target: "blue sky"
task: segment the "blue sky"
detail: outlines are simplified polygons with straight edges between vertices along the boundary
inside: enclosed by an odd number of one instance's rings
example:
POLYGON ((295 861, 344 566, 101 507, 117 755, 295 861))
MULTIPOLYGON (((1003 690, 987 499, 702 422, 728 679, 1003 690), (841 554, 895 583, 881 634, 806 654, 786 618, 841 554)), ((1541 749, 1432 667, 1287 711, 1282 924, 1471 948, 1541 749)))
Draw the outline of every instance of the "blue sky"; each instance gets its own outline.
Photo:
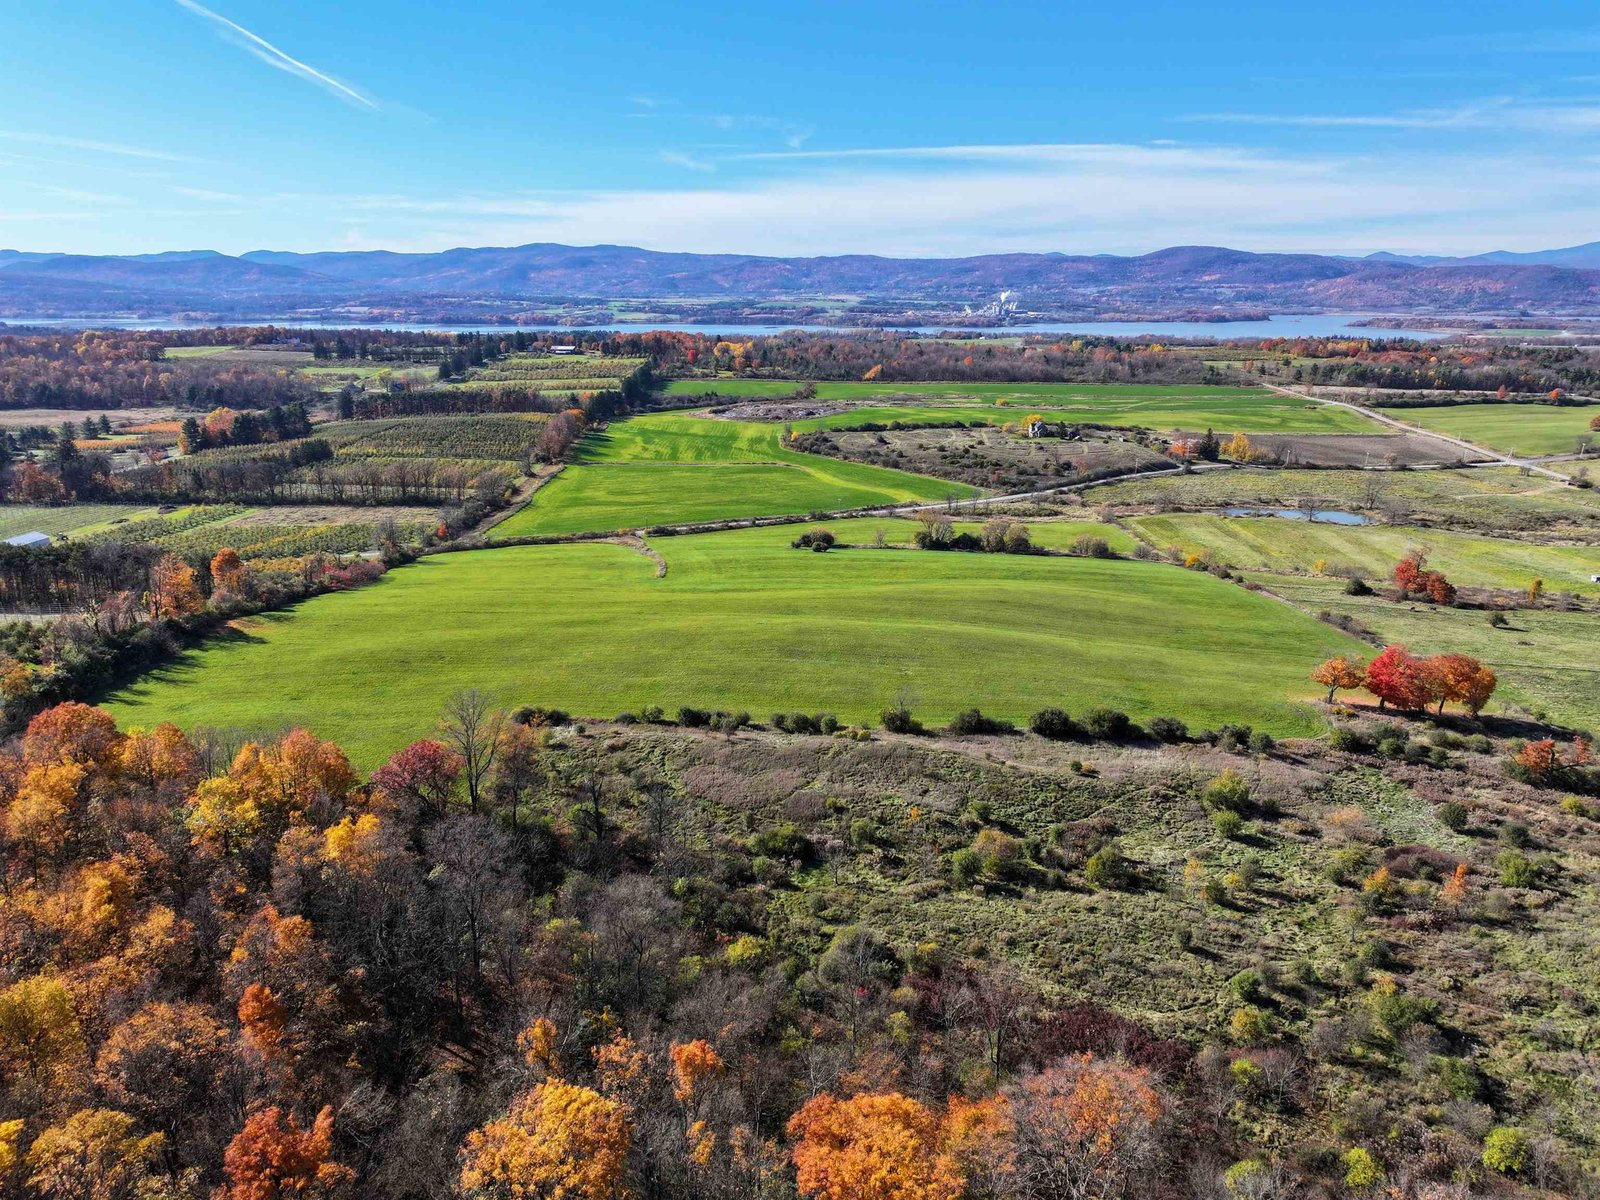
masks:
POLYGON ((1592 2, 1230 3, 897 3, 528 5, 218 0, 88 0, 70 5, 9 3, 0 48, 0 247, 99 253, 215 248, 432 250, 541 241, 638 244, 662 250, 937 255, 1023 250, 1129 253, 1194 242, 1263 250, 1469 252, 1566 245, 1600 238, 1600 22, 1592 2))

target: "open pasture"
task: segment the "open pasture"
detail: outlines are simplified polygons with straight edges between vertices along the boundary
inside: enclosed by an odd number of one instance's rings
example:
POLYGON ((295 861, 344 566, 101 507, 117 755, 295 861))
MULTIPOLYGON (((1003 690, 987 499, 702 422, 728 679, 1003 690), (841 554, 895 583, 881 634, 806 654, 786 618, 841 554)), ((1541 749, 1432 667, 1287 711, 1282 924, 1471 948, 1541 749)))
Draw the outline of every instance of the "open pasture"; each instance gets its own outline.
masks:
POLYGON ((1126 524, 1156 548, 1179 547, 1186 553, 1212 552, 1217 561, 1239 567, 1302 573, 1311 572, 1318 561, 1325 562, 1325 574, 1350 568, 1367 578, 1387 579, 1396 563, 1413 549, 1425 549, 1430 567, 1442 571, 1457 586, 1523 589, 1535 578, 1543 579, 1546 591, 1600 595, 1600 584, 1590 583, 1589 576, 1600 572, 1600 547, 1553 546, 1412 527, 1350 526, 1273 517, 1228 517, 1206 514, 1170 514, 1130 518, 1126 524))
POLYGON ((686 413, 651 413, 618 421, 585 437, 574 463, 534 495, 529 505, 496 527, 496 536, 506 537, 598 531, 754 516, 773 516, 912 502, 934 502, 977 495, 979 490, 965 485, 793 451, 783 446, 780 427, 757 422, 718 421, 686 413))
POLYGON ((1590 422, 1600 414, 1600 405, 1570 406, 1539 404, 1486 403, 1431 407, 1406 407, 1385 410, 1395 419, 1422 428, 1458 437, 1506 454, 1536 456, 1574 453, 1580 438, 1590 432, 1590 422))
MULTIPOLYGON (((961 420, 998 424, 1016 421, 1034 410, 1060 421, 1155 429, 1263 433, 1330 433, 1374 431, 1374 424, 1358 413, 1261 388, 1188 385, 1103 385, 1068 383, 1031 384, 818 382, 816 402, 860 405, 845 412, 793 422, 798 430, 837 428, 868 422, 961 420)), ((788 396, 802 385, 794 381, 748 380, 678 380, 668 385, 668 395, 714 395, 731 399, 788 396)))
POLYGON ((1393 602, 1381 597, 1347 597, 1342 581, 1315 577, 1254 574, 1248 576, 1311 614, 1326 611, 1353 618, 1391 643, 1403 644, 1415 654, 1463 653, 1484 661, 1496 671, 1501 683, 1487 711, 1495 713, 1520 709, 1578 728, 1600 731, 1600 666, 1594 654, 1596 615, 1591 611, 1521 610, 1509 613, 1506 628, 1491 627, 1482 611, 1393 602))
POLYGON ((428 557, 361 591, 317 597, 288 612, 251 619, 105 699, 121 724, 276 728, 300 723, 341 742, 365 768, 434 727, 444 696, 474 686, 501 705, 548 704, 591 715, 683 704, 748 710, 761 719, 778 709, 830 710, 849 722, 870 720, 903 692, 923 720, 940 723, 971 704, 1018 721, 1045 705, 1120 707, 1138 718, 1171 714, 1198 726, 1241 720, 1282 735, 1315 731, 1321 719, 1306 705, 1308 664, 1361 645, 1289 607, 1204 575, 1154 563, 859 549, 817 554, 789 549, 793 526, 657 540, 670 568, 663 579, 645 556, 615 544, 512 547, 428 557))

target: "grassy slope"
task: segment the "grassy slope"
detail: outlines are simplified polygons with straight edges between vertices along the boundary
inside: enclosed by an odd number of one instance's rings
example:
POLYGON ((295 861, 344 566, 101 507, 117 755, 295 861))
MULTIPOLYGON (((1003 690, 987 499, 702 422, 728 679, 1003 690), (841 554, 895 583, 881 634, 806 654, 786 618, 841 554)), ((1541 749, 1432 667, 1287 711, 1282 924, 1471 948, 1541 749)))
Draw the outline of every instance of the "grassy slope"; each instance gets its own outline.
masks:
POLYGON ((1507 453, 1527 455, 1560 454, 1573 452, 1578 438, 1589 431, 1589 422, 1600 413, 1600 406, 1562 407, 1552 405, 1487 403, 1450 406, 1393 409, 1389 412, 1397 419, 1416 426, 1452 435, 1507 453))
POLYGON ((299 722, 341 742, 367 767, 432 727, 444 698, 457 688, 478 686, 500 704, 547 703, 590 714, 685 703, 748 709, 761 717, 778 708, 828 709, 848 720, 868 719, 905 688, 925 718, 941 722, 969 704, 1018 720, 1045 705, 1122 707, 1139 718, 1169 713, 1201 726, 1243 720, 1282 734, 1315 730, 1320 718, 1294 701, 1307 694, 1306 664, 1359 645, 1293 609, 1200 574, 1136 562, 859 550, 820 555, 789 550, 792 527, 658 541, 671 571, 659 580, 649 559, 612 544, 524 547, 431 557, 359 592, 324 596, 215 640, 109 698, 108 706, 124 724, 280 726, 299 722))
POLYGON ((1346 597, 1341 581, 1253 573, 1252 578, 1310 612, 1328 611, 1353 617, 1392 643, 1400 643, 1419 654, 1455 652, 1476 656, 1496 669, 1502 681, 1489 710, 1496 713, 1508 704, 1548 714, 1553 720, 1600 731, 1600 666, 1595 662, 1595 614, 1530 609, 1509 614, 1509 628, 1494 629, 1482 611, 1397 603, 1378 597, 1346 597))
POLYGON ((1211 549, 1219 560, 1239 567, 1308 572, 1319 559, 1330 567, 1353 567, 1368 577, 1387 577, 1397 561, 1413 548, 1427 548, 1430 566, 1442 571, 1457 585, 1524 589, 1533 578, 1542 578, 1548 590, 1600 594, 1600 586, 1589 582, 1589 576, 1600 571, 1600 548, 1541 545, 1426 529, 1384 526, 1352 527, 1277 518, 1232 518, 1203 514, 1170 514, 1129 519, 1128 524, 1156 547, 1182 546, 1187 552, 1211 549))
MULTIPOLYGON (((883 384, 817 383, 818 401, 882 400, 887 404, 793 423, 801 431, 875 421, 965 420, 1004 424, 1037 409, 1063 419, 1102 424, 1195 430, 1212 426, 1220 430, 1271 433, 1379 432, 1372 422, 1349 410, 1325 406, 1262 389, 1225 387, 1141 385, 1027 384, 883 384), (903 405, 886 403, 901 397, 922 397, 933 403, 903 405), (1007 401, 1006 405, 959 403, 974 398, 1007 401)), ((708 390, 732 398, 790 394, 798 384, 789 381, 721 380, 717 381, 674 381, 668 394, 705 394, 708 390)))
POLYGON ((977 490, 964 485, 788 450, 781 445, 781 426, 756 422, 719 421, 684 413, 657 413, 628 418, 585 438, 577 462, 540 491, 529 506, 496 528, 497 536, 508 537, 629 528, 668 523, 788 514, 977 495, 977 490))

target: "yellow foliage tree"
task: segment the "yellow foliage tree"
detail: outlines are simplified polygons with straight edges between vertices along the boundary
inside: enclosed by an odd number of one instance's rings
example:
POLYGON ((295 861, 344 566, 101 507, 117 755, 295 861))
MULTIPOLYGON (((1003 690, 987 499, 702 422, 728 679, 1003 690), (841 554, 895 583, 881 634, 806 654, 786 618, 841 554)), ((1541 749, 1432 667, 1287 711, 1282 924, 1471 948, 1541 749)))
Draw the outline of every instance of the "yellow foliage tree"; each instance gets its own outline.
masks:
POLYGON ((153 1133, 141 1137, 134 1133, 134 1120, 126 1113, 108 1109, 87 1109, 75 1113, 62 1124, 43 1129, 28 1152, 29 1184, 42 1197, 66 1200, 100 1200, 138 1194, 150 1174, 150 1167, 166 1141, 161 1133, 153 1133))
POLYGON ((506 1116, 470 1133, 463 1146, 460 1191, 476 1200, 609 1200, 621 1182, 634 1131, 628 1108, 586 1087, 550 1080, 533 1088, 514 1103, 506 1116))
POLYGON ((59 852, 66 844, 71 832, 71 817, 87 769, 75 761, 61 764, 31 767, 24 775, 16 796, 7 808, 5 825, 8 838, 37 856, 47 858, 59 852))
POLYGON ((26 1077, 42 1089, 63 1084, 84 1065, 87 1050, 71 993, 58 977, 46 973, 21 979, 0 992, 0 1065, 7 1074, 26 1077))

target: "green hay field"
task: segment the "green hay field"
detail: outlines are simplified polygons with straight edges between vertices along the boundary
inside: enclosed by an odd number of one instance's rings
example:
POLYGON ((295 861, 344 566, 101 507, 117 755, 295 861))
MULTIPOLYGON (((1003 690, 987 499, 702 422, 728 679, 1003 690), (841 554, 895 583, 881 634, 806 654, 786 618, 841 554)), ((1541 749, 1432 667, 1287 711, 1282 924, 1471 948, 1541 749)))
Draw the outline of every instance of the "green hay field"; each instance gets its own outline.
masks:
MULTIPOLYGON (((1202 430, 1210 426, 1220 432, 1309 433, 1377 432, 1373 423, 1354 412, 1259 388, 1186 385, 1007 384, 817 382, 817 401, 830 402, 876 401, 881 405, 793 423, 800 431, 866 422, 957 420, 1005 423, 1037 410, 1062 420, 1117 426, 1138 426, 1169 430, 1202 430)), ((678 380, 668 386, 668 395, 714 394, 732 399, 789 395, 801 384, 791 381, 753 380, 678 380)))
POLYGON ((781 446, 781 426, 756 422, 719 421, 687 413, 653 413, 618 421, 585 438, 575 462, 538 492, 528 506, 496 527, 496 537, 561 534, 757 516, 772 516, 970 497, 980 493, 965 485, 793 451, 781 446))
POLYGON ((106 699, 107 706, 126 727, 172 720, 184 726, 275 728, 301 723, 342 743, 365 768, 434 726, 444 699, 458 688, 478 687, 500 705, 552 704, 592 716, 684 704, 749 710, 761 720, 776 709, 831 710, 847 721, 869 720, 904 690, 922 719, 939 723, 970 704, 1019 721, 1049 703, 1080 711, 1098 704, 1122 708, 1140 719, 1168 713, 1200 726, 1244 721, 1280 734, 1312 733, 1322 719, 1307 705, 1306 671, 1329 653, 1358 652, 1361 644, 1291 608, 1206 575, 1153 563, 863 549, 817 554, 789 549, 793 526, 657 540, 670 569, 663 579, 647 557, 613 544, 514 547, 428 557, 361 591, 317 597, 288 612, 252 619, 106 699))
POLYGON ((1580 406, 1559 406, 1544 404, 1483 403, 1452 406, 1395 408, 1386 411, 1396 419, 1415 426, 1461 438, 1503 453, 1530 456, 1574 453, 1579 438, 1589 432, 1590 421, 1600 414, 1600 405, 1580 406))
POLYGON ((1373 526, 1355 527, 1271 517, 1226 517, 1204 514, 1173 514, 1130 518, 1127 525, 1157 548, 1180 547, 1187 553, 1211 550, 1218 561, 1239 567, 1306 573, 1321 559, 1328 573, 1351 567, 1368 578, 1388 578, 1395 564, 1413 548, 1425 548, 1429 563, 1457 585, 1523 589, 1535 578, 1543 579, 1547 591, 1600 595, 1600 584, 1590 583, 1589 576, 1600 572, 1600 547, 1552 546, 1410 527, 1373 526))

